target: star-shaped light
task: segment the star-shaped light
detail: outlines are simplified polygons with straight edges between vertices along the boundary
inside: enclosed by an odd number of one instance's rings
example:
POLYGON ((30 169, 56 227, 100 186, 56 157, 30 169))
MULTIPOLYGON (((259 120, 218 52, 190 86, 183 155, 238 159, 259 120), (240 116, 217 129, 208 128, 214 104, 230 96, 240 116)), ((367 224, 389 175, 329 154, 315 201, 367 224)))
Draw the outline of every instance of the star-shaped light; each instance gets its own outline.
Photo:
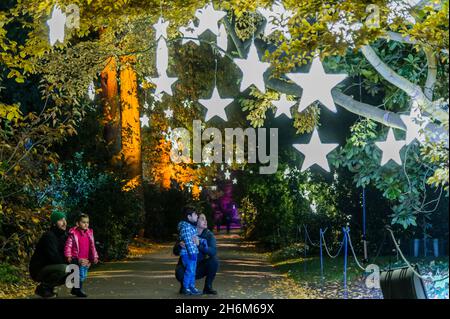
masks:
POLYGON ((223 57, 225 56, 225 52, 227 51, 228 47, 228 35, 225 28, 224 24, 223 23, 220 25, 219 34, 217 37, 217 46, 223 50, 218 50, 220 55, 223 57))
POLYGON ((228 180, 231 178, 231 174, 228 169, 224 174, 225 174, 225 179, 228 180))
POLYGON ((243 74, 240 91, 242 92, 246 89, 253 84, 262 92, 264 93, 266 92, 264 80, 264 74, 270 66, 270 63, 261 62, 258 55, 257 49, 254 43, 252 43, 247 59, 234 59, 234 63, 240 68, 243 74))
POLYGON ((158 21, 153 27, 154 28, 156 32, 155 39, 157 40, 161 37, 168 39, 167 38, 167 29, 169 25, 169 21, 166 22, 163 17, 160 17, 158 21))
POLYGON ((309 73, 292 73, 286 74, 289 78, 303 89, 302 97, 301 98, 298 111, 301 112, 313 103, 319 101, 332 112, 337 112, 337 110, 332 96, 331 91, 335 86, 344 80, 347 76, 347 74, 326 74, 319 57, 314 58, 314 59, 309 73))
POLYGON ((198 35, 202 34, 207 30, 209 30, 216 35, 220 34, 219 33, 218 22, 226 16, 226 12, 217 10, 215 10, 212 3, 207 5, 202 9, 198 10, 195 15, 199 20, 198 31, 198 35))
POLYGON ((233 184, 237 184, 237 182, 238 182, 236 178, 235 177, 232 181, 233 184))
POLYGON ((144 116, 140 118, 141 123, 141 127, 149 127, 149 120, 150 120, 148 116, 145 114, 144 116))
POLYGON ((397 164, 401 165, 402 163, 400 155, 400 151, 405 145, 405 141, 401 140, 400 141, 395 139, 394 132, 390 128, 388 133, 387 138, 384 142, 375 142, 376 145, 382 152, 381 166, 383 166, 391 160, 395 161, 397 164))
POLYGON ((164 92, 170 95, 171 97, 173 94, 171 86, 179 79, 177 78, 171 78, 166 75, 168 74, 163 74, 156 78, 152 78, 146 77, 147 82, 152 82, 157 86, 154 94, 157 96, 164 92))
POLYGON ((64 42, 65 34, 65 26, 67 18, 58 5, 54 5, 51 18, 47 22, 48 27, 49 25, 49 35, 50 45, 53 46, 58 40, 61 44, 62 43, 64 42))
POLYGON ((222 99, 219 94, 217 87, 215 87, 211 98, 209 99, 200 99, 199 102, 202 105, 207 108, 207 113, 205 117, 205 121, 208 121, 215 116, 217 116, 221 118, 225 121, 227 121, 227 117, 225 112, 225 108, 233 102, 233 99, 222 99))
POLYGON ((305 158, 301 169, 301 173, 313 165, 316 164, 318 165, 328 172, 330 172, 329 163, 328 165, 327 155, 335 149, 340 144, 326 144, 321 142, 317 129, 315 129, 312 135, 310 142, 307 144, 294 144, 293 146, 299 151, 304 154, 305 158))
POLYGON ((272 103, 277 109, 275 116, 276 117, 281 116, 279 115, 285 114, 288 118, 292 119, 291 110, 290 110, 292 106, 293 106, 298 102, 296 101, 288 101, 286 96, 287 95, 283 94, 280 96, 280 100, 276 101, 272 101, 272 103))
POLYGON ((168 109, 164 111, 165 115, 168 119, 171 119, 173 116, 173 111, 174 110, 168 109))
POLYGON ((184 45, 187 43, 192 42, 197 45, 200 45, 200 41, 191 38, 198 38, 198 30, 195 26, 192 20, 189 25, 186 27, 182 27, 181 26, 180 31, 183 35, 183 38, 190 38, 188 39, 182 39, 182 45, 184 45))
POLYGON ((406 145, 408 145, 415 140, 419 141, 421 143, 425 143, 425 136, 423 131, 426 126, 429 122, 429 119, 422 116, 418 107, 413 107, 409 115, 400 115, 401 120, 405 124, 406 128, 406 145))
POLYGON ((258 11, 263 15, 266 20, 266 25, 265 29, 264 36, 270 36, 273 32, 277 31, 281 31, 287 39, 291 39, 291 37, 287 23, 294 15, 293 11, 285 9, 283 4, 279 1, 276 1, 273 5, 271 9, 263 8, 258 11))

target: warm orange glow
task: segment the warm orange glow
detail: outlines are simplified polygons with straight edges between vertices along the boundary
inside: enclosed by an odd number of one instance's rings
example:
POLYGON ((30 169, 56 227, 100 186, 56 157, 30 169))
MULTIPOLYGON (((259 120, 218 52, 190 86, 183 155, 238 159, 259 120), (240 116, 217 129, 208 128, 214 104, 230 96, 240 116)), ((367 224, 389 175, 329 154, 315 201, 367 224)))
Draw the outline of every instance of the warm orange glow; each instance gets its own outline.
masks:
POLYGON ((138 87, 136 71, 132 68, 136 61, 135 56, 126 56, 120 58, 121 65, 120 76, 120 99, 122 111, 121 114, 121 121, 122 155, 128 167, 128 175, 130 179, 126 187, 133 188, 141 185, 142 175, 141 142, 141 134, 139 104, 137 92, 138 87))

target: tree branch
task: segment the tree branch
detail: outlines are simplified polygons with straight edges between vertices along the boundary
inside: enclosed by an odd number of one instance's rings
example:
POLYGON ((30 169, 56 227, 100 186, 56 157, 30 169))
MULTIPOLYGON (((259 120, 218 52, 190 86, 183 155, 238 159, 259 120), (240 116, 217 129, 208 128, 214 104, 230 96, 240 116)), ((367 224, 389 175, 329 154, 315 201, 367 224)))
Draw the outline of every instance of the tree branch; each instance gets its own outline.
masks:
POLYGON ((245 52, 242 41, 240 40, 235 31, 234 27, 227 18, 224 18, 223 20, 228 33, 230 36, 236 48, 240 58, 245 58, 245 52))
POLYGON ((424 48, 424 50, 427 60, 427 64, 428 70, 427 79, 425 85, 424 92, 427 98, 431 101, 433 101, 434 86, 435 86, 437 79, 437 59, 435 53, 429 48, 424 48))

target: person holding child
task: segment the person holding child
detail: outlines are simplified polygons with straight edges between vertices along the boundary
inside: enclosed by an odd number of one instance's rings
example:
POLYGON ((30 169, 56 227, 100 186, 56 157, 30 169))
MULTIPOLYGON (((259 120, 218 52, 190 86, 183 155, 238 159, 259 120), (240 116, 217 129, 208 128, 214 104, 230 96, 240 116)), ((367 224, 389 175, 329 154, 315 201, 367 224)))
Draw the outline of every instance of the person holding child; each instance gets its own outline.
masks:
POLYGON ((83 284, 87 277, 88 270, 92 263, 97 264, 98 262, 98 254, 95 245, 93 230, 89 228, 89 216, 83 213, 78 216, 76 223, 76 226, 70 229, 68 238, 65 245, 64 254, 68 263, 76 264, 79 265, 80 281, 80 288, 72 288, 71 294, 80 297, 87 297, 82 288, 83 284))

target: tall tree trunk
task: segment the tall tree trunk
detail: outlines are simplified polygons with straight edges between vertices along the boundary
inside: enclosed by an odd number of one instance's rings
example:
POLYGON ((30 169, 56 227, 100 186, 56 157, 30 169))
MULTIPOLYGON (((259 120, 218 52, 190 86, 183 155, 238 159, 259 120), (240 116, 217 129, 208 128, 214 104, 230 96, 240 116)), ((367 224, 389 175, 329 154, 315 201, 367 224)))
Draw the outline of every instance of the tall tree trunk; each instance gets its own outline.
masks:
MULTIPOLYGON (((121 67, 120 70, 120 91, 121 113, 121 141, 122 147, 121 154, 127 168, 128 182, 125 189, 130 190, 134 189, 138 191, 141 202, 141 208, 140 220, 142 227, 144 224, 145 217, 144 202, 144 197, 142 183, 142 168, 141 143, 140 106, 139 108, 137 76, 134 67, 136 60, 136 56, 125 56, 120 58, 121 67)), ((143 228, 141 228, 139 234, 141 237, 145 234, 143 228)))
POLYGON ((115 57, 110 57, 105 67, 101 73, 101 82, 103 102, 104 128, 104 138, 111 152, 113 165, 117 163, 117 155, 119 155, 121 147, 120 140, 120 107, 119 102, 118 81, 117 62, 115 57))

